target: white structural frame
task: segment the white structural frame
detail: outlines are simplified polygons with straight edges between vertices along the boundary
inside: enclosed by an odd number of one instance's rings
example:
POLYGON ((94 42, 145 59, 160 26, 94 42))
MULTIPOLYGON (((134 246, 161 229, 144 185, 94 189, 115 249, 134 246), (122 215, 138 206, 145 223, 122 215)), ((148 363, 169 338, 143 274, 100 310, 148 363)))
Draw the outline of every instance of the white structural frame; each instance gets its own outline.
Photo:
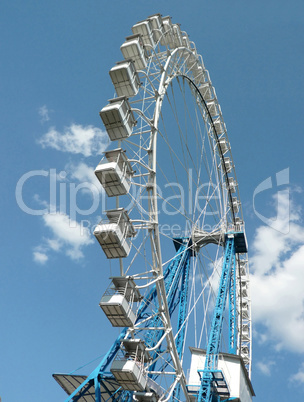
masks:
MULTIPOLYGON (((149 257, 151 261, 146 264, 146 268, 139 272, 134 271, 134 278, 138 283, 138 288, 148 288, 156 285, 158 310, 153 312, 161 319, 161 326, 156 328, 145 325, 147 320, 143 319, 127 329, 125 338, 134 337, 140 331, 163 331, 163 336, 151 350, 155 350, 166 341, 166 352, 171 356, 171 369, 158 374, 170 376, 172 381, 159 400, 168 401, 179 383, 185 400, 190 401, 183 364, 176 347, 176 340, 170 316, 165 285, 163 268, 166 264, 162 256, 159 216, 159 201, 160 197, 157 180, 159 165, 157 145, 158 136, 165 138, 160 123, 163 118, 163 103, 175 80, 179 80, 186 85, 197 105, 197 112, 204 123, 207 133, 206 137, 213 148, 214 170, 212 178, 216 181, 217 203, 222 219, 217 228, 212 232, 202 231, 198 226, 198 221, 194 222, 191 231, 191 245, 193 252, 198 253, 209 243, 217 244, 222 249, 224 234, 230 231, 239 231, 244 225, 239 193, 229 139, 219 103, 208 72, 205 67, 201 56, 197 54, 195 44, 189 41, 188 35, 180 30, 179 24, 172 24, 170 17, 162 17, 156 14, 144 21, 146 36, 138 34, 141 24, 135 24, 136 36, 129 37, 121 47, 128 61, 134 58, 137 74, 141 83, 138 93, 128 99, 130 110, 136 121, 131 133, 129 125, 127 137, 118 136, 118 147, 126 146, 130 163, 134 172, 131 185, 138 190, 135 197, 130 191, 129 197, 133 202, 129 212, 130 219, 135 230, 144 233, 142 242, 136 246, 134 240, 134 254, 126 261, 120 258, 120 275, 133 275, 134 262, 137 257, 144 254, 141 248, 150 243, 149 257), (136 53, 136 49, 140 49, 140 63, 136 53)), ((237 353, 241 356, 250 378, 251 368, 251 319, 248 263, 247 252, 237 253, 237 287, 238 313, 237 317, 238 335, 237 353), (246 292, 242 292, 241 283, 247 283, 246 292)), ((106 113, 116 101, 112 99, 110 105, 106 106, 106 113)), ((116 208, 122 202, 120 197, 116 198, 116 208)), ((148 374, 151 363, 145 368, 148 374)), ((116 138, 112 132, 111 139, 116 138)))

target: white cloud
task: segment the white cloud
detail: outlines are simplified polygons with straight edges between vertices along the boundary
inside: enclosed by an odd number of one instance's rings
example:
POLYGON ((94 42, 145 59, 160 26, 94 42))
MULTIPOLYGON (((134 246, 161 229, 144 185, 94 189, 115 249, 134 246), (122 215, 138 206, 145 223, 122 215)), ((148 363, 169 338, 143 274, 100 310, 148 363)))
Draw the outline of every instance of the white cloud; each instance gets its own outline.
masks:
POLYGON ((38 263, 43 265, 44 264, 48 261, 48 255, 43 252, 38 251, 34 251, 33 253, 33 257, 34 261, 38 263))
POLYGON ((88 227, 84 226, 73 220, 66 214, 60 213, 54 214, 46 214, 42 216, 45 227, 51 231, 52 235, 49 237, 45 236, 43 239, 42 244, 34 248, 33 257, 34 261, 40 264, 44 264, 48 261, 50 252, 64 252, 67 256, 73 260, 79 260, 84 257, 83 249, 94 242, 93 238, 88 227))
POLYGON ((49 249, 53 250, 54 251, 58 251, 60 250, 62 245, 59 240, 60 239, 56 238, 54 239, 46 239, 46 243, 49 249))
POLYGON ((304 384, 304 363, 303 363, 296 374, 295 374, 290 377, 290 381, 299 384, 304 384))
MULTIPOLYGON (((282 227, 288 223, 288 218, 290 224, 288 234, 284 234, 267 226, 262 226, 257 229, 253 245, 253 255, 250 260, 252 273, 251 278, 252 310, 254 323, 259 323, 263 325, 263 334, 258 339, 271 344, 277 350, 283 349, 291 351, 304 353, 304 344, 303 340, 304 328, 304 271, 303 267, 304 255, 304 228, 300 224, 300 216, 299 209, 290 202, 290 214, 288 207, 285 214, 276 214, 281 217, 277 222, 277 227, 282 227)), ((285 203, 280 203, 286 207, 287 200, 285 197, 285 203)))
POLYGON ((41 117, 41 123, 42 123, 46 122, 50 120, 49 113, 49 111, 46 105, 43 105, 43 106, 39 108, 38 112, 41 117))
POLYGON ((84 126, 76 124, 72 124, 68 127, 65 127, 64 131, 62 132, 57 131, 54 127, 50 128, 49 131, 37 142, 44 148, 49 147, 64 152, 68 152, 76 154, 83 154, 86 158, 94 154, 101 154, 106 148, 109 142, 109 138, 106 132, 98 128, 91 125, 87 126, 84 126))
POLYGON ((257 362, 256 366, 263 374, 267 376, 271 376, 271 367, 275 365, 275 362, 273 361, 268 361, 267 363, 263 362, 257 362))
POLYGON ((71 163, 66 166, 66 170, 69 174, 70 178, 78 181, 83 186, 82 191, 86 193, 90 193, 94 197, 98 196, 102 191, 102 187, 96 177, 94 172, 94 168, 89 166, 83 162, 77 164, 71 163))
POLYGON ((82 227, 79 223, 75 221, 70 219, 68 215, 62 214, 56 213, 58 214, 47 214, 43 216, 43 220, 46 227, 47 227, 51 230, 53 234, 53 238, 46 239, 46 243, 48 244, 49 248, 54 251, 58 251, 64 249, 67 256, 75 260, 82 258, 84 256, 82 250, 84 247, 89 245, 93 243, 93 239, 88 228, 82 227))

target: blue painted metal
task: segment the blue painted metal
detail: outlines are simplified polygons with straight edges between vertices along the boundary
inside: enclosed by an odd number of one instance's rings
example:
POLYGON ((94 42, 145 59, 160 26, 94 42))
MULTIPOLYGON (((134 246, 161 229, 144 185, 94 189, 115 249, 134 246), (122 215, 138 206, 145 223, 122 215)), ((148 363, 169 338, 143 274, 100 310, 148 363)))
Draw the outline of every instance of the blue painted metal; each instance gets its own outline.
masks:
MULTIPOLYGON (((174 302, 180 279, 184 265, 185 257, 185 251, 188 244, 182 244, 178 251, 176 255, 173 259, 168 267, 164 276, 165 288, 169 310, 169 314, 172 315, 172 309, 174 302)), ((146 344, 150 347, 154 347, 163 335, 163 331, 148 331, 144 334, 143 338, 146 344)), ((157 315, 146 323, 146 327, 162 327, 162 322, 160 316, 157 315)), ((154 304, 158 307, 158 303, 156 299, 156 290, 155 293, 155 300, 154 304)))
MULTIPOLYGON (((178 331, 184 322, 187 304, 187 298, 189 271, 191 253, 189 249, 189 239, 181 239, 175 239, 174 245, 177 251, 175 256, 165 271, 164 276, 165 287, 169 309, 169 314, 172 315, 176 307, 180 306, 179 310, 178 331), (177 293, 182 276, 182 280, 181 293, 177 293), (180 300, 177 304, 176 297, 177 294, 180 296, 180 300)), ((100 382, 110 374, 105 372, 106 368, 110 365, 119 350, 121 341, 125 336, 128 328, 124 328, 102 360, 96 368, 87 378, 64 402, 78 401, 86 390, 93 382, 95 386, 95 398, 96 402, 100 402, 100 382)), ((138 311, 138 320, 143 319, 147 309, 151 302, 157 306, 157 296, 156 285, 154 285, 140 305, 138 311)), ((163 335, 163 331, 143 331, 144 334, 143 339, 149 347, 155 346, 163 335)), ((132 400, 133 391, 122 391, 117 397, 109 392, 109 398, 114 401, 124 402, 128 402, 132 400)), ((161 318, 157 315, 146 323, 146 327, 158 327, 162 326, 161 318)), ((178 340, 180 351, 182 350, 184 339, 184 328, 179 335, 178 340)), ((158 349, 155 353, 159 353, 158 349)))
MULTIPOLYGON (((229 294, 229 353, 236 353, 237 341, 236 285, 235 249, 234 234, 227 234, 226 239, 225 254, 219 288, 206 355, 205 367, 203 372, 198 398, 198 402, 216 402, 221 399, 216 390, 214 373, 217 373, 218 356, 222 331, 222 325, 227 297, 229 294)), ((189 248, 189 239, 176 239, 175 244, 177 252, 164 273, 164 279, 170 317, 179 305, 177 332, 179 331, 176 341, 177 351, 181 358, 185 337, 185 329, 184 324, 187 312, 188 296, 188 287, 190 267, 190 260, 192 253, 189 248)), ((85 390, 95 383, 95 396, 96 402, 100 402, 100 382, 110 374, 105 372, 106 368, 113 360, 120 347, 121 340, 125 337, 127 329, 125 327, 99 365, 84 382, 73 393, 65 402, 76 401, 82 396, 85 390)), ((158 308, 156 286, 154 285, 139 307, 137 320, 144 319, 148 305, 154 304, 158 308)), ((163 335, 163 331, 143 331, 143 338, 149 347, 155 346, 163 335)), ((132 400, 133 392, 127 391, 117 392, 108 395, 113 401, 128 402, 132 400)), ((162 327, 161 317, 157 315, 146 323, 146 327, 162 327)), ((179 399, 180 390, 178 386, 172 396, 172 400, 179 399)), ((227 395, 226 401, 234 400, 227 395)), ((160 370, 165 368, 168 363, 167 361, 160 370)), ((154 352, 159 353, 160 349, 154 352)))
MULTIPOLYGON (((188 286, 188 281, 191 252, 189 248, 189 239, 175 239, 178 240, 175 245, 177 252, 167 269, 167 273, 164 278, 166 294, 169 310, 169 314, 171 317, 175 309, 181 302, 180 296, 178 303, 176 301, 177 297, 176 297, 181 277, 186 275, 188 286)), ((144 334, 143 338, 146 344, 152 347, 156 345, 163 335, 163 331, 151 331, 144 334), (154 337, 153 341, 150 339, 154 337)), ((151 325, 150 321, 146 326, 157 327, 161 326, 161 318, 157 315, 151 325)), ((153 353, 152 358, 156 357, 160 353, 160 348, 153 353)), ((182 349, 183 343, 183 338, 180 337, 180 344, 182 349)), ((160 370, 165 368, 169 362, 166 362, 160 370)), ((154 364, 150 368, 152 372, 155 366, 154 364)), ((185 296, 181 299, 186 302, 186 298, 185 296)), ((185 282, 182 278, 182 284, 185 282)), ((157 376, 152 376, 152 378, 156 378, 157 376)), ((185 293, 186 289, 182 292, 185 293)), ((180 327, 179 325, 177 331, 180 327)))
POLYGON ((222 271, 216 303, 206 354, 205 366, 203 372, 198 398, 198 402, 213 402, 214 399, 217 398, 216 391, 213 386, 213 377, 212 373, 217 370, 219 350, 220 348, 220 342, 222 333, 224 313, 227 297, 231 280, 231 273, 235 255, 234 240, 234 234, 228 235, 226 237, 225 255, 223 263, 222 271))
POLYGON ((189 248, 186 252, 184 268, 182 274, 181 288, 179 298, 179 310, 178 319, 177 332, 178 334, 176 340, 176 346, 179 357, 181 358, 184 343, 185 331, 185 325, 183 325, 185 321, 187 313, 188 299, 188 286, 189 282, 190 262, 190 251, 189 248))
POLYGON ((233 260, 231 268, 230 284, 229 289, 229 353, 236 354, 237 350, 237 337, 238 333, 237 324, 237 317, 236 294, 236 273, 235 254, 233 254, 233 260))
MULTIPOLYGON (((186 251, 185 262, 182 274, 181 287, 179 298, 179 308, 178 319, 177 332, 178 334, 176 338, 176 346, 179 357, 181 360, 184 345, 185 337, 185 330, 186 326, 184 324, 187 316, 188 298, 189 272, 190 274, 190 259, 192 252, 189 248, 186 251)), ((180 400, 180 384, 178 384, 174 391, 172 400, 180 400)))
POLYGON ((100 383, 98 379, 98 377, 97 375, 94 379, 95 393, 95 402, 101 402, 101 398, 100 383))

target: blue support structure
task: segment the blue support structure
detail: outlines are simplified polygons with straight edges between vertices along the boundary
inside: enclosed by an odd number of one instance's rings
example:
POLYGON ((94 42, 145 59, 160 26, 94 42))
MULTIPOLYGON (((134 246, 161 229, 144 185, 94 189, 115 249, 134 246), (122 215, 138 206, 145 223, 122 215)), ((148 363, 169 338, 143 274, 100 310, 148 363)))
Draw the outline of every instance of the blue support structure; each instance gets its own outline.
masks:
MULTIPOLYGON (((185 332, 185 326, 183 325, 185 321, 187 312, 188 290, 189 279, 190 265, 190 257, 188 254, 186 261, 184 269, 182 275, 181 289, 179 299, 179 306, 178 323, 177 330, 178 334, 176 340, 176 345, 178 354, 181 359, 181 357, 183 348, 185 332)), ((187 253, 190 254, 190 252, 188 249, 187 253)))
MULTIPOLYGON (((178 332, 182 325, 185 317, 184 311, 186 311, 187 301, 187 297, 186 293, 188 289, 188 282, 191 251, 189 247, 189 239, 175 239, 175 244, 177 252, 167 269, 164 279, 170 317, 179 304, 179 314, 177 332, 178 332), (181 291, 178 295, 178 303, 176 300, 180 280, 182 280, 181 291)), ((160 340, 163 335, 163 331, 155 331, 145 334, 144 339, 146 344, 152 347, 160 340), (155 337, 152 342, 151 337, 155 337)), ((184 340, 184 326, 178 337, 179 346, 180 352, 178 352, 180 357, 184 340)), ((157 327, 161 326, 161 320, 159 316, 155 316, 152 322, 149 322, 148 326, 157 327)), ((158 349, 155 353, 155 357, 160 353, 158 349)), ((162 369, 164 369, 168 363, 167 361, 162 369)), ((153 370, 155 366, 151 365, 151 370, 153 370)))
MULTIPOLYGON (((185 337, 185 325, 184 325, 186 318, 187 314, 188 290, 189 279, 190 267, 190 258, 192 249, 188 248, 186 252, 187 254, 185 257, 185 264, 182 275, 180 295, 179 296, 179 306, 178 321, 177 330, 176 345, 179 358, 183 357, 182 356, 183 349, 185 337)), ((173 393, 173 399, 180 400, 180 386, 179 383, 173 393)))
MULTIPOLYGON (((213 402, 219 400, 214 385, 214 374, 217 370, 219 350, 222 331, 225 306, 231 282, 231 275, 234 270, 235 272, 234 263, 235 259, 234 234, 227 234, 226 239, 225 254, 219 288, 214 313, 206 355, 205 365, 201 379, 201 383, 198 398, 198 402, 213 402)), ((234 287, 235 285, 235 279, 234 281, 234 287)))
MULTIPOLYGON (((186 313, 188 294, 188 283, 190 267, 190 259, 192 252, 189 246, 189 239, 185 238, 174 239, 176 250, 176 254, 167 268, 164 273, 165 288, 168 304, 170 317, 172 315, 178 305, 179 306, 177 331, 179 331, 177 338, 177 348, 179 356, 181 357, 184 341, 185 331, 184 322, 186 318, 186 313), (178 292, 179 286, 181 291, 178 292)), ((93 385, 95 389, 95 402, 101 402, 101 383, 104 390, 108 390, 106 381, 113 378, 112 374, 107 369, 114 359, 127 332, 127 328, 124 328, 98 366, 85 380, 64 402, 77 401, 84 396, 84 395, 93 385)), ((146 313, 147 307, 151 303, 158 307, 156 286, 154 285, 140 305, 138 311, 138 320, 144 318, 146 313)), ((133 398, 133 392, 124 390, 120 387, 115 392, 107 391, 109 396, 109 400, 123 402, 131 402, 133 398)), ((150 348, 155 346, 159 341, 163 335, 163 331, 143 331, 143 339, 150 348)), ((146 327, 159 327, 163 325, 159 315, 155 315, 152 319, 147 321, 146 327)), ((157 349, 154 354, 159 353, 160 349, 157 349)), ((157 375, 151 375, 152 379, 157 377, 157 375)), ((169 362, 166 362, 163 367, 164 369, 169 362)), ((175 394, 179 393, 179 388, 175 394)), ((153 365, 150 369, 153 370, 153 365)))
POLYGON ((230 284, 229 289, 229 353, 236 354, 237 350, 237 322, 236 299, 236 274, 235 253, 233 259, 231 270, 230 284))

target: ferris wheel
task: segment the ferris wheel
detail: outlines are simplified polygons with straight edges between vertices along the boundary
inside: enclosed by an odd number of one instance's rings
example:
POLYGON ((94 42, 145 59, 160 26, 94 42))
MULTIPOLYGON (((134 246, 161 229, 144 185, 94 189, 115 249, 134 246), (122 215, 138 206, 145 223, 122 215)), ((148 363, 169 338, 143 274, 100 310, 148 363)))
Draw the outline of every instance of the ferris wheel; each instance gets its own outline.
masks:
POLYGON ((109 326, 121 327, 120 334, 95 370, 89 376, 54 374, 55 379, 70 396, 65 401, 210 401, 237 400, 243 402, 251 401, 254 394, 250 381, 251 369, 251 318, 247 248, 241 204, 229 139, 219 103, 208 72, 194 44, 178 24, 173 24, 170 18, 156 14, 134 25, 132 31, 120 48, 124 59, 116 64, 109 72, 116 94, 101 111, 100 115, 112 143, 95 171, 107 197, 107 208, 104 219, 97 225, 94 234, 111 265, 112 275, 100 301, 100 306, 107 318, 109 326))

